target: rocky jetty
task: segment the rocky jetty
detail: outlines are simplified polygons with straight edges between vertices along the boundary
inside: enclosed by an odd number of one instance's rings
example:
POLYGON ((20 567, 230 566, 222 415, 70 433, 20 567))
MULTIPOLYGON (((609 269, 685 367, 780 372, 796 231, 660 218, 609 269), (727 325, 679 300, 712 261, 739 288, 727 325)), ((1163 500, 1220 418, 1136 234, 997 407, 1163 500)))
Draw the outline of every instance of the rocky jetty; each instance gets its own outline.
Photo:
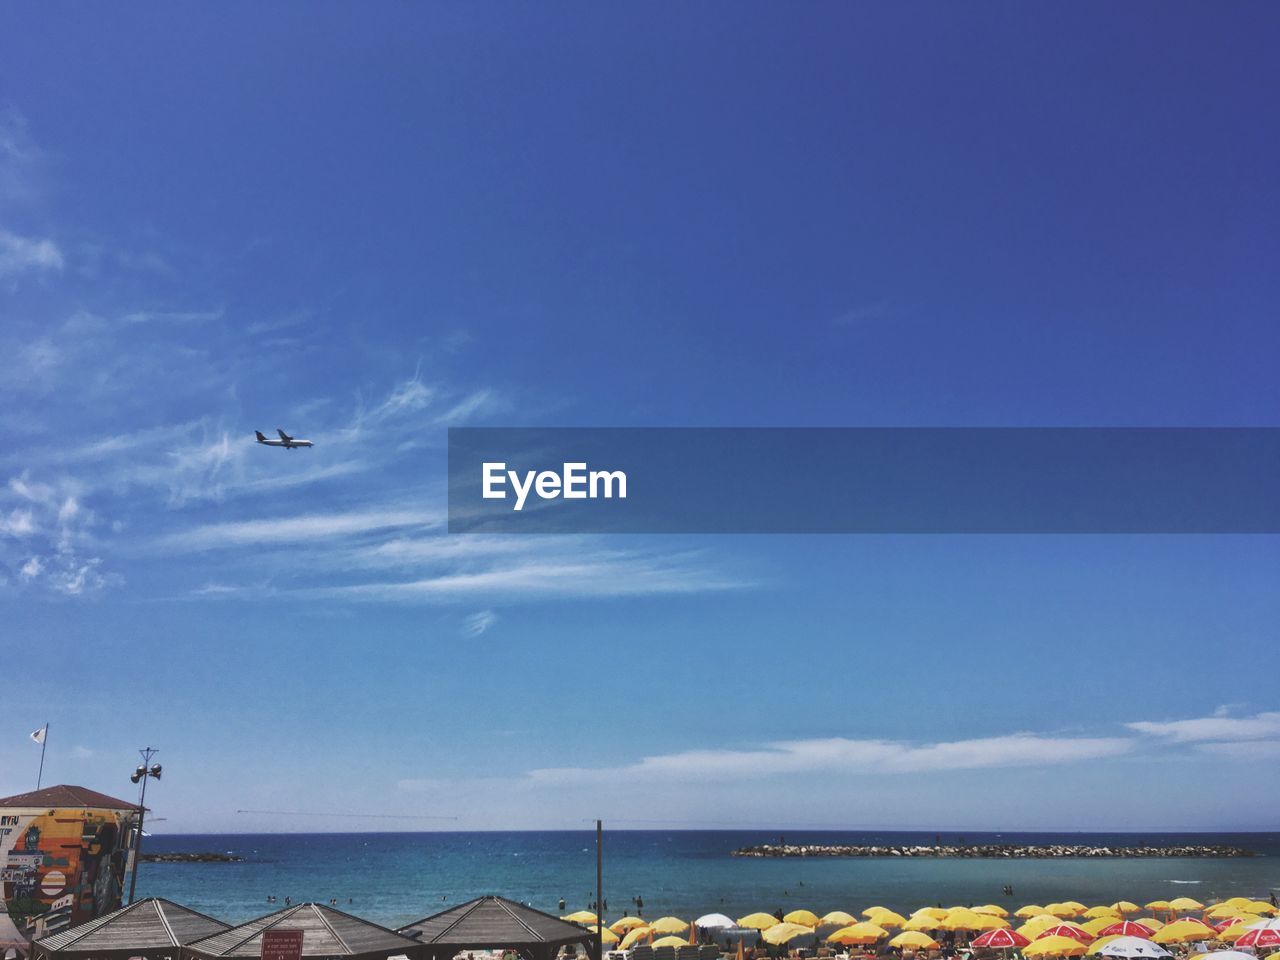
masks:
POLYGON ((1133 846, 1045 845, 950 845, 882 846, 772 844, 760 844, 731 851, 734 857, 892 857, 1014 859, 1086 858, 1234 858, 1256 856, 1253 851, 1236 847, 1215 845, 1133 846))
POLYGON ((206 852, 176 852, 174 853, 144 853, 140 855, 140 861, 145 862, 200 863, 222 863, 241 862, 244 858, 230 854, 206 852))

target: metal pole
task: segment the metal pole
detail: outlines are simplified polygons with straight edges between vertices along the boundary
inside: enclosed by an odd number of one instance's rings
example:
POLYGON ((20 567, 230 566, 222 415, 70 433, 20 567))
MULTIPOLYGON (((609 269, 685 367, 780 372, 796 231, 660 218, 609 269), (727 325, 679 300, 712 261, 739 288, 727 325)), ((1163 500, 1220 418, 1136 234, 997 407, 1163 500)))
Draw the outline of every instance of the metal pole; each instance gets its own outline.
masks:
POLYGON ((602 874, 602 820, 596 819, 596 855, 597 877, 597 935, 596 939, 597 953, 597 960, 603 960, 603 928, 604 912, 602 874))
POLYGON ((41 741, 42 750, 37 785, 37 790, 41 788, 43 767, 45 760, 45 753, 47 746, 47 740, 49 725, 47 722, 44 729, 44 734, 41 741))
POLYGON ((145 811, 145 794, 148 776, 144 775, 142 779, 142 785, 139 803, 138 817, 134 841, 133 860, 131 874, 129 896, 127 903, 131 905, 134 901, 142 833, 145 811))

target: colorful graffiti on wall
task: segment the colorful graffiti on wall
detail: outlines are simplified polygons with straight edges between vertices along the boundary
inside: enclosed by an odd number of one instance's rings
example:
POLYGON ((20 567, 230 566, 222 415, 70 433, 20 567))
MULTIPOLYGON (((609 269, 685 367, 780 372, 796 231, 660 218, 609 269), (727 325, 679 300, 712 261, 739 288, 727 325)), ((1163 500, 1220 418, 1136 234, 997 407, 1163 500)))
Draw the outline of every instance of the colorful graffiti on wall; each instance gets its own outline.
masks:
POLYGON ((4 808, 0 813, 0 891, 10 920, 27 939, 36 939, 117 909, 121 904, 128 854, 128 842, 131 814, 124 811, 85 809, 45 809, 41 811, 4 808))

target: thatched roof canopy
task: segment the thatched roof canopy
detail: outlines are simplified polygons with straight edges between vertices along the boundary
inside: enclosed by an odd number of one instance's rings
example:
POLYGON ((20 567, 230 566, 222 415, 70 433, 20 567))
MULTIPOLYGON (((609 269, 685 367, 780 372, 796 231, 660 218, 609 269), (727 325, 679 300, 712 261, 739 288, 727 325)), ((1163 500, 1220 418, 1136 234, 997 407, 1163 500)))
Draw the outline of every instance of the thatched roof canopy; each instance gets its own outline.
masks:
POLYGON ((184 952, 185 956, 216 960, 223 958, 240 958, 244 960, 260 960, 262 948, 262 933, 267 930, 302 930, 304 934, 302 951, 304 957, 345 957, 365 960, 417 953, 415 942, 386 928, 322 904, 302 903, 228 929, 190 944, 184 952))
POLYGON ((499 896, 484 896, 402 927, 399 932, 422 944, 432 957, 450 957, 465 950, 511 948, 530 956, 553 955, 560 946, 579 943, 590 946, 595 942, 595 935, 584 928, 499 896))
POLYGON ((51 960, 92 957, 125 958, 137 956, 160 957, 178 957, 180 946, 228 929, 227 924, 164 899, 149 898, 36 941, 33 955, 51 960))

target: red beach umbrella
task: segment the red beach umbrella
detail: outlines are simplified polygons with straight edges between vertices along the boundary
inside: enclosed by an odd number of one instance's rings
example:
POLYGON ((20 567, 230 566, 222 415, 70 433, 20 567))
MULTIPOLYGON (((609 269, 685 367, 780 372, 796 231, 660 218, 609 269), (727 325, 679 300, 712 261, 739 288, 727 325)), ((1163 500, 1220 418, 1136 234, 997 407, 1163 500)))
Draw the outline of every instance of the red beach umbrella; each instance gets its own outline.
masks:
POLYGON ((1138 922, 1123 920, 1110 925, 1099 931, 1098 936, 1131 936, 1149 940, 1153 937, 1154 931, 1148 927, 1138 922))
POLYGON ((1061 924, 1046 929, 1035 938, 1040 939, 1052 936, 1062 936, 1069 937, 1086 944, 1092 942, 1094 937, 1080 927, 1066 924, 1061 924))
POLYGON ((1280 946, 1280 919, 1273 919, 1257 925, 1235 941, 1235 947, 1274 948, 1280 946))
POLYGON ((1030 941, 1027 937, 1011 929, 994 929, 983 934, 972 941, 971 946, 975 948, 992 948, 1003 949, 1020 948, 1029 945, 1030 941))

